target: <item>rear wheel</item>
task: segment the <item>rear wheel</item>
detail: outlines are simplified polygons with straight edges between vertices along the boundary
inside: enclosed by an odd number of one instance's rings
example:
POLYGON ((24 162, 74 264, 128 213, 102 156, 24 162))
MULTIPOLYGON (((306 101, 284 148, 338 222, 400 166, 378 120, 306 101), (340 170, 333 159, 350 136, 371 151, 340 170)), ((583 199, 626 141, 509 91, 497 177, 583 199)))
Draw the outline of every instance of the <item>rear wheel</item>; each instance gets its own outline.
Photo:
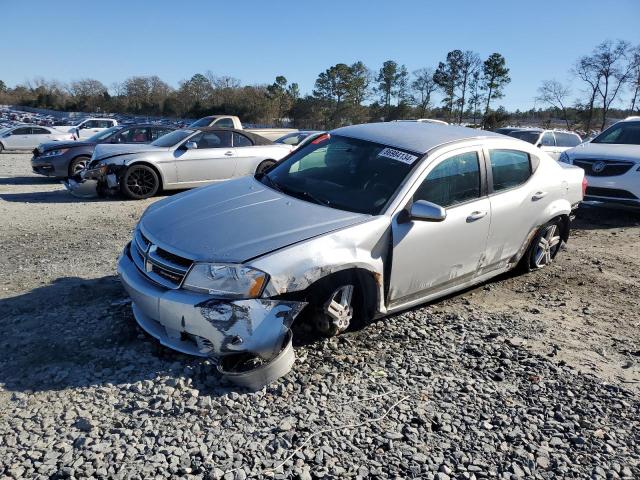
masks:
POLYGON ((126 170, 120 182, 120 187, 123 194, 129 198, 134 199, 143 199, 148 198, 156 194, 160 187, 160 183, 158 175, 153 168, 146 165, 133 165, 126 170))
POLYGON ((259 164, 256 170, 256 174, 260 174, 263 173, 273 166, 276 162, 273 160, 265 160, 259 164))
POLYGON ((77 174, 87 166, 89 162, 90 158, 85 156, 81 156, 73 159, 70 163, 68 170, 69 178, 77 174))
POLYGON ((526 270, 531 271, 543 268, 551 264, 557 255, 560 249, 562 241, 561 232, 561 224, 559 220, 553 220, 540 228, 528 249, 524 259, 524 266, 526 270))

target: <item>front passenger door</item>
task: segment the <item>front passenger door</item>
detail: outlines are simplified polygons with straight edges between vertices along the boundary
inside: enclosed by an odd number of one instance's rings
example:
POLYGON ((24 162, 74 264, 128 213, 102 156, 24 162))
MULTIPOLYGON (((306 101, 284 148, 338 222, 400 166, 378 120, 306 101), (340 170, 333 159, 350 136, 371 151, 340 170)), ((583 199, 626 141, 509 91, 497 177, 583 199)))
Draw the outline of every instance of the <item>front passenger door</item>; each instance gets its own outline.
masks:
POLYGON ((195 184, 223 180, 233 177, 236 167, 236 154, 232 144, 232 132, 228 130, 202 132, 189 139, 179 148, 175 152, 178 181, 185 184, 195 184), (188 142, 193 142, 197 148, 188 149, 184 148, 188 142))
POLYGON ((396 215, 392 221, 393 249, 389 297, 390 307, 406 304, 425 297, 437 294, 474 278, 482 264, 491 220, 490 205, 485 193, 484 171, 479 150, 472 148, 448 153, 434 161, 415 190, 410 203, 420 200, 425 200, 446 208, 446 218, 440 222, 407 219, 403 214, 396 215))

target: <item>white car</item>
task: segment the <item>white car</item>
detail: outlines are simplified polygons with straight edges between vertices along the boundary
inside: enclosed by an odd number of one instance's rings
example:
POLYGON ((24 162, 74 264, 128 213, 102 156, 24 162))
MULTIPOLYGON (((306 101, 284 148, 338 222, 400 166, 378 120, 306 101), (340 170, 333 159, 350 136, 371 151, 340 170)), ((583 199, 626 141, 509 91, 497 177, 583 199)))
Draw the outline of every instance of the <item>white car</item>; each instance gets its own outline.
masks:
POLYGON ((583 168, 588 182, 585 200, 598 202, 623 204, 640 207, 640 117, 630 117, 613 125, 589 142, 580 145, 563 153, 560 158, 560 162, 571 164, 583 168))
POLYGON ((108 128, 118 125, 118 123, 115 119, 107 118, 86 118, 76 125, 58 126, 56 129, 74 134, 75 138, 83 140, 92 136, 108 128))
POLYGON ((561 153, 580 144, 582 141, 581 137, 576 133, 556 130, 530 129, 519 129, 506 133, 506 135, 526 141, 538 147, 543 151, 547 153, 556 160, 560 158, 561 153))
POLYGON ((73 134, 69 133, 64 133, 49 127, 44 127, 33 125, 21 125, 0 131, 0 153, 4 150, 34 150, 39 144, 57 141, 65 141, 74 140, 73 134))

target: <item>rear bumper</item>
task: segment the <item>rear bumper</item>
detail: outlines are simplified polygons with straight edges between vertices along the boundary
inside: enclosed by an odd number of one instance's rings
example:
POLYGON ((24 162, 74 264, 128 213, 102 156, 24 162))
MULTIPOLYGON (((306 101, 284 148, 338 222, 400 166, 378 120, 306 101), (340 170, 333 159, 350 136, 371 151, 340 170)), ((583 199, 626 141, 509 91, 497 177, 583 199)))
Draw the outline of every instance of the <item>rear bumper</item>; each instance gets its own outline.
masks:
POLYGON ((181 289, 166 289, 155 284, 142 274, 129 255, 128 244, 118 262, 118 274, 132 301, 133 314, 139 326, 164 345, 180 352, 198 356, 221 356, 246 352, 268 359, 274 358, 280 351, 292 322, 306 304, 302 302, 297 302, 263 299, 236 300, 232 301, 214 299, 210 296, 181 289))

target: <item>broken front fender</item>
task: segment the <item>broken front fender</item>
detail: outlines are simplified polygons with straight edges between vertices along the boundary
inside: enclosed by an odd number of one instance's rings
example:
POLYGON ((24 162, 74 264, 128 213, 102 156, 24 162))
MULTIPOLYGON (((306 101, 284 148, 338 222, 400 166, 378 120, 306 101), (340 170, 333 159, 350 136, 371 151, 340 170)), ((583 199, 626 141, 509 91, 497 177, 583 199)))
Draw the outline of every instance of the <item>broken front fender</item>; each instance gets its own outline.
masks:
POLYGON ((206 295, 181 289, 165 289, 154 284, 137 268, 129 256, 127 246, 118 263, 118 272, 124 286, 131 297, 134 316, 140 326, 164 345, 175 350, 192 355, 216 357, 238 353, 251 353, 268 361, 280 352, 290 326, 306 304, 292 301, 259 299, 229 301, 213 299, 206 295))

